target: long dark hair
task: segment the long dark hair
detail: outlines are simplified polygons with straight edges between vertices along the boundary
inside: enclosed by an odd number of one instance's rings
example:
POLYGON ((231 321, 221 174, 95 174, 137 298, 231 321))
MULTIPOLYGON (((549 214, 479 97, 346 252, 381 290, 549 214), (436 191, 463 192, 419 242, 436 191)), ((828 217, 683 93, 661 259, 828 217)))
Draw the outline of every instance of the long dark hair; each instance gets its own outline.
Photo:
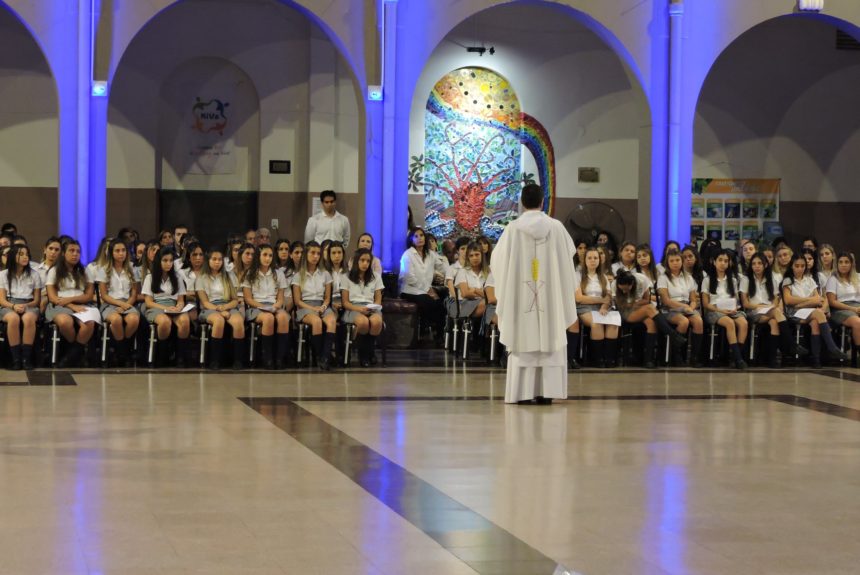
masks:
POLYGON ((704 275, 704 271, 700 254, 695 246, 689 244, 684 246, 681 251, 682 261, 682 270, 684 269, 683 258, 683 254, 688 251, 693 254, 695 261, 691 274, 696 282, 697 287, 697 291, 701 291, 704 275))
POLYGON ((737 277, 733 261, 733 256, 731 251, 726 249, 721 249, 713 253, 713 261, 708 270, 710 278, 709 285, 709 294, 716 294, 718 280, 716 270, 716 259, 721 256, 725 256, 729 262, 726 270, 727 291, 731 297, 736 297, 736 292, 735 285, 737 281, 737 277))
MULTIPOLYGON (((5 269, 7 270, 7 277, 9 296, 11 299, 11 287, 13 276, 17 277, 17 257, 19 252, 26 251, 29 258, 31 255, 28 245, 18 245, 12 245, 10 250, 7 255, 7 260, 5 269)), ((30 277, 31 273, 31 265, 25 265, 22 271, 22 276, 30 277)))
POLYGON ((253 285, 259 280, 261 272, 261 253, 266 249, 273 251, 273 260, 268 269, 274 274, 274 252, 272 246, 269 244, 262 244, 257 247, 253 261, 245 273, 244 278, 248 283, 253 285))
POLYGON ((184 254, 182 260, 182 269, 192 270, 191 258, 191 254, 199 247, 203 253, 204 261, 206 253, 202 245, 199 241, 194 240, 187 243, 185 246, 184 254))
POLYGON ((296 240, 291 243, 290 247, 288 260, 285 271, 296 273, 301 264, 295 264, 292 257, 294 251, 299 248, 302 248, 304 254, 305 245, 302 241, 296 240))
POLYGON ((373 259, 374 257, 371 251, 365 248, 360 248, 354 253, 351 264, 348 276, 349 280, 353 283, 366 285, 374 281, 374 274, 372 270, 373 259), (358 267, 359 260, 362 255, 368 255, 370 258, 370 264, 362 279, 362 275, 358 267))
POLYGON ((161 263, 164 257, 169 256, 175 260, 175 253, 172 246, 164 246, 159 251, 153 264, 153 269, 149 270, 152 276, 151 283, 152 294, 161 293, 161 286, 165 278, 168 279, 171 285, 172 291, 171 295, 176 295, 179 288, 179 280, 173 265, 168 272, 164 273, 161 263))
POLYGON ((322 260, 324 264, 324 268, 331 273, 334 273, 333 267, 331 261, 331 250, 338 247, 343 253, 343 257, 341 261, 341 271, 347 268, 346 261, 347 256, 345 248, 342 242, 338 241, 331 241, 324 249, 324 256, 322 260))
MULTIPOLYGON (((681 249, 681 245, 677 241, 673 240, 668 240, 664 246, 662 256, 660 262, 661 265, 666 271, 668 268, 667 262, 670 249, 671 250, 675 250, 680 253, 681 249)), ((683 262, 682 264, 682 272, 683 270, 683 262)))
POLYGON ((290 256, 290 240, 281 238, 277 240, 274 246, 273 255, 273 265, 276 269, 287 268, 291 259, 290 256), (280 249, 281 245, 286 245, 288 253, 285 261, 281 261, 278 253, 280 249))
POLYGON ((755 276, 752 269, 752 264, 755 259, 759 259, 762 263, 764 267, 763 275, 766 292, 770 301, 774 301, 774 294, 773 277, 771 271, 771 267, 765 255, 761 252, 757 252, 749 259, 749 265, 746 266, 746 275, 749 281, 749 291, 748 295, 751 299, 756 296, 757 288, 757 284, 755 276))
POLYGON ((810 274, 810 270, 803 253, 797 253, 793 255, 784 275, 783 286, 789 286, 794 284, 796 282, 793 269, 795 261, 803 261, 805 269, 804 275, 810 274))
POLYGON ((55 265, 56 271, 56 285, 60 285, 69 277, 73 279, 75 288, 81 290, 85 289, 85 284, 86 274, 85 269, 80 260, 74 265, 70 267, 66 261, 65 255, 69 247, 76 246, 80 249, 80 245, 78 241, 74 239, 70 239, 62 245, 61 253, 55 265))
POLYGON ((615 280, 616 285, 615 298, 617 307, 628 309, 635 301, 636 294, 635 293, 638 287, 638 283, 636 278, 633 273, 627 271, 621 270, 615 280), (622 285, 625 286, 631 286, 629 292, 625 293, 620 289, 622 285))
MULTIPOLYGON (((813 263, 811 267, 807 266, 807 271, 812 277, 818 287, 821 287, 818 276, 818 258, 817 253, 813 250, 809 248, 802 248, 801 253, 804 257, 808 254, 812 256, 813 263)), ((812 239, 814 242, 814 238, 809 238, 812 239)))

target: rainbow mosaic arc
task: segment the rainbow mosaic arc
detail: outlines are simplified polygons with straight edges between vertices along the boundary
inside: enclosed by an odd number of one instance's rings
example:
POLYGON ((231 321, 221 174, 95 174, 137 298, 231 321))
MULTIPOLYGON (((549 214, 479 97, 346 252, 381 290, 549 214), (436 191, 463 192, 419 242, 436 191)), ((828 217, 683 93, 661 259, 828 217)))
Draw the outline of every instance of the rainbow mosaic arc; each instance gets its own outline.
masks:
POLYGON ((424 173, 425 217, 427 229, 438 237, 480 233, 497 239, 507 223, 517 216, 518 195, 523 181, 521 150, 523 145, 533 154, 536 163, 539 181, 545 189, 545 212, 553 214, 555 191, 555 167, 553 147, 548 133, 538 120, 521 111, 517 96, 507 80, 492 71, 481 68, 461 68, 446 75, 435 85, 427 102, 425 118, 425 169, 424 173))

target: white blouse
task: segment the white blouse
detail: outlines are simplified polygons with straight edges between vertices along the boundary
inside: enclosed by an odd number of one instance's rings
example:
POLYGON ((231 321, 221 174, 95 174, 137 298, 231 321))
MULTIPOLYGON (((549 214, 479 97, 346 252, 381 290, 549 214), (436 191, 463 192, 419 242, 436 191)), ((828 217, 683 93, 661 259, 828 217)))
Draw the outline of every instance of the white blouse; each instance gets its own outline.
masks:
MULTIPOLYGON (((48 271, 46 279, 46 285, 55 285, 57 290, 57 296, 61 298, 74 297, 84 294, 85 290, 76 286, 73 278, 69 275, 58 286, 56 277, 57 273, 56 265, 48 271)), ((88 284, 94 283, 90 276, 85 270, 83 283, 84 287, 88 284)))
POLYGON ((306 273, 304 283, 301 283, 301 273, 297 272, 293 277, 291 281, 291 285, 298 285, 301 289, 301 298, 305 303, 313 301, 323 301, 325 296, 325 286, 334 282, 329 272, 318 267, 314 273, 306 273))
POLYGON ((9 280, 9 270, 3 270, 0 274, 0 290, 5 290, 7 299, 24 299, 28 301, 33 300, 34 291, 43 289, 41 279, 38 273, 31 269, 29 274, 20 276, 12 275, 11 286, 9 280))
POLYGON ((405 294, 416 295, 426 294, 431 288, 433 281, 437 259, 433 255, 428 253, 426 258, 422 259, 415 248, 411 247, 402 255, 400 265, 400 291, 405 294))
POLYGON ((668 274, 662 275, 658 278, 657 285, 657 290, 664 289, 668 290, 668 294, 671 299, 679 302, 690 303, 690 293, 697 291, 697 287, 695 279, 689 274, 685 272, 681 272, 679 276, 670 278, 668 274))
POLYGON ((825 288, 827 293, 834 293, 838 302, 860 302, 860 289, 851 282, 845 282, 839 279, 836 275, 832 275, 828 281, 825 288))
POLYGON ((365 305, 375 303, 375 295, 378 290, 384 289, 384 287, 381 276, 374 273, 374 280, 366 284, 358 284, 351 281, 347 276, 343 276, 342 282, 340 286, 341 290, 346 290, 349 295, 349 302, 355 305, 365 305))

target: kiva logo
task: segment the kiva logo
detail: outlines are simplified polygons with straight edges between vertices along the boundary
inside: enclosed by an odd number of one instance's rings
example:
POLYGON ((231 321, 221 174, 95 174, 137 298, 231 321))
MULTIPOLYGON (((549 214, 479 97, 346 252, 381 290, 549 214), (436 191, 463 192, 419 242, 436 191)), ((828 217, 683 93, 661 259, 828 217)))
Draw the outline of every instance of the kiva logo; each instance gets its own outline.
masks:
POLYGON ((230 104, 217 99, 204 102, 198 97, 193 107, 194 123, 193 129, 201 133, 207 133, 216 132, 222 135, 228 123, 225 111, 230 104))

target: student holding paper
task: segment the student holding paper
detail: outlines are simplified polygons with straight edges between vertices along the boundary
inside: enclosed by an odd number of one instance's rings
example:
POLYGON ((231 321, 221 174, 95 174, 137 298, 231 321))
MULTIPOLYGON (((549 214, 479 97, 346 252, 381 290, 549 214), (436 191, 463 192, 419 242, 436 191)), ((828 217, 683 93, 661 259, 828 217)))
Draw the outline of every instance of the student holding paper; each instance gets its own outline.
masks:
MULTIPOLYGON (((853 347, 852 354, 852 365, 856 365, 858 347, 860 347, 860 297, 860 275, 857 271, 854 255, 848 252, 843 252, 838 255, 835 272, 829 278, 826 285, 826 293, 832 313, 831 319, 835 323, 851 330, 853 347)), ((822 253, 828 245, 824 244, 821 249, 822 253)))
POLYGON ((662 314, 651 304, 650 281, 645 277, 635 272, 620 272, 610 289, 613 294, 615 306, 620 313, 623 320, 630 324, 637 323, 643 323, 646 329, 646 333, 643 360, 643 367, 650 369, 655 369, 654 355, 658 332, 669 336, 673 346, 682 346, 686 344, 686 338, 677 332, 662 314))
POLYGON ((40 314, 39 305, 41 294, 41 279, 37 271, 30 266, 30 252, 28 246, 12 246, 7 259, 6 267, 0 274, 0 318, 7 325, 6 334, 12 358, 11 370, 29 369, 33 368, 31 361, 32 350, 36 334, 36 324, 40 314))
POLYGON ((140 315, 135 306, 138 288, 128 255, 127 247, 122 238, 116 238, 109 243, 108 250, 111 260, 107 267, 97 267, 96 272, 102 304, 100 309, 103 320, 107 322, 116 344, 119 367, 126 367, 130 356, 130 344, 138 330, 140 315))
POLYGON ((158 365, 166 365, 169 353, 166 343, 170 335, 172 327, 176 325, 177 335, 176 367, 185 367, 189 350, 188 341, 190 333, 190 320, 188 314, 184 312, 186 287, 184 281, 179 276, 174 267, 174 251, 172 245, 166 245, 159 250, 155 264, 143 282, 142 293, 145 297, 146 309, 145 315, 147 320, 156 325, 158 341, 158 365))
POLYGON ((253 261, 246 272, 241 284, 244 294, 244 300, 246 307, 246 320, 261 325, 262 347, 261 345, 263 369, 283 369, 289 353, 290 342, 289 337, 290 316, 284 309, 284 280, 281 272, 273 268, 274 252, 270 245, 264 243, 259 248, 253 261), (273 356, 273 341, 277 331, 277 353, 273 356))
MULTIPOLYGON (((676 331, 684 336, 692 326, 690 364, 696 367, 702 367, 701 356, 704 324, 701 316, 698 311, 699 299, 697 283, 693 276, 684 270, 682 256, 679 250, 670 250, 664 257, 667 272, 660 276, 657 282, 657 287, 662 311, 667 317, 668 322, 675 326, 676 331)), ((673 350, 674 357, 673 362, 679 366, 681 362, 681 349, 676 346, 673 350)))
POLYGON ((749 321, 753 325, 767 323, 770 329, 768 338, 764 342, 770 369, 778 368, 777 352, 780 347, 785 356, 807 356, 809 351, 797 345, 793 337, 792 330, 781 308, 780 297, 773 284, 773 278, 768 260, 763 253, 755 253, 750 259, 746 268, 746 275, 741 277, 740 288, 741 300, 749 321))
POLYGON ((835 343, 825 314, 828 309, 827 300, 822 297, 816 281, 808 272, 808 264, 803 254, 796 254, 792 258, 787 272, 782 284, 782 291, 787 313, 793 320, 805 325, 809 324, 811 331, 811 346, 812 365, 816 368, 821 368, 821 345, 823 341, 830 355, 843 361, 849 361, 848 356, 841 352, 835 343))
POLYGON ((93 299, 94 290, 93 281, 87 274, 80 262, 80 244, 72 239, 63 244, 60 256, 55 266, 48 271, 46 282, 49 304, 46 310, 46 320, 55 324, 63 338, 70 344, 67 351, 57 364, 58 367, 75 367, 84 354, 86 347, 94 332, 95 321, 91 320, 87 321, 75 316, 76 313, 86 312, 93 299))
POLYGON ((210 249, 204 261, 202 270, 195 282, 195 288, 201 309, 200 319, 211 325, 211 347, 209 369, 219 370, 223 348, 224 328, 228 323, 231 327, 233 342, 233 370, 242 369, 242 359, 244 355, 244 318, 238 309, 239 303, 236 291, 236 282, 233 273, 224 271, 224 259, 222 250, 216 247, 210 249))
MULTIPOLYGON (((597 248, 592 247, 587 249, 584 255, 583 271, 575 290, 575 300, 578 317, 582 324, 590 328, 589 362, 595 367, 615 367, 617 362, 618 346, 618 326, 595 323, 594 319, 597 314, 604 316, 610 312, 612 302, 609 283, 600 268, 600 254, 597 248)), ((568 354, 578 350, 571 350, 569 345, 568 354)))
POLYGON ((713 265, 708 277, 704 278, 702 285, 702 303, 708 324, 714 326, 719 325, 725 329, 726 335, 734 360, 734 364, 737 369, 746 369, 747 365, 743 359, 741 348, 744 344, 748 333, 748 324, 744 312, 740 310, 738 304, 739 282, 735 274, 734 268, 731 264, 731 255, 728 250, 720 249, 716 254, 713 265))
POLYGON ((361 367, 367 367, 376 363, 374 356, 375 340, 384 327, 381 311, 382 296, 384 287, 380 275, 374 273, 372 269, 373 255, 369 249, 359 248, 354 255, 349 273, 341 285, 342 300, 345 311, 343 319, 345 323, 356 325, 356 342, 361 367))

